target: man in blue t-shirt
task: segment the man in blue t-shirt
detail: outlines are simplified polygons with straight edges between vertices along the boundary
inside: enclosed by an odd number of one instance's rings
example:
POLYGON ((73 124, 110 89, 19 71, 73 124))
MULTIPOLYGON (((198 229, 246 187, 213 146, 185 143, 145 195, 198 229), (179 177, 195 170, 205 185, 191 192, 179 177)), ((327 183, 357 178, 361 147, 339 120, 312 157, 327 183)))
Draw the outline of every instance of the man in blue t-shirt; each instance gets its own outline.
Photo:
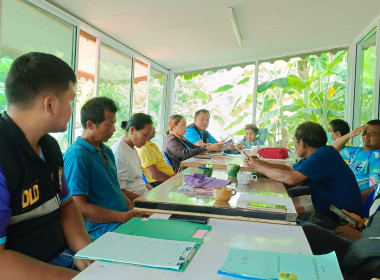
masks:
POLYGON ((337 216, 329 210, 331 204, 341 209, 346 209, 347 211, 362 215, 362 202, 357 182, 353 173, 336 150, 330 146, 326 146, 327 139, 325 131, 319 124, 311 122, 305 122, 298 127, 293 138, 297 155, 302 159, 291 166, 270 163, 257 159, 257 157, 251 157, 245 161, 255 171, 263 174, 272 179, 291 185, 305 184, 310 186, 312 202, 315 210, 314 212, 310 211, 299 214, 299 219, 309 221, 323 227, 332 229, 339 225, 337 216))
MULTIPOLYGON (((112 231, 122 224, 138 214, 138 212, 128 210, 133 208, 133 204, 127 196, 133 193, 124 195, 120 188, 117 178, 117 173, 115 159, 112 150, 102 143, 109 140, 115 130, 116 114, 117 108, 113 100, 106 97, 98 97, 88 100, 81 109, 81 123, 84 130, 82 134, 65 153, 64 158, 64 174, 69 186, 72 195, 81 210, 88 231, 93 238, 97 238, 106 232, 112 231)), ((132 200, 138 196, 130 197, 132 200)))
POLYGON ((199 109, 195 114, 194 123, 190 124, 187 128, 186 133, 184 136, 188 141, 198 146, 203 146, 208 143, 212 144, 217 142, 217 140, 206 130, 209 124, 210 114, 208 110, 204 109, 199 109))
POLYGON ((354 173, 361 191, 363 202, 375 185, 380 184, 380 120, 372 120, 367 122, 367 124, 356 128, 351 132, 337 139, 333 144, 334 148, 341 152, 343 159, 348 161, 348 165, 354 173), (363 147, 358 147, 344 146, 347 140, 361 134, 362 136, 363 147))

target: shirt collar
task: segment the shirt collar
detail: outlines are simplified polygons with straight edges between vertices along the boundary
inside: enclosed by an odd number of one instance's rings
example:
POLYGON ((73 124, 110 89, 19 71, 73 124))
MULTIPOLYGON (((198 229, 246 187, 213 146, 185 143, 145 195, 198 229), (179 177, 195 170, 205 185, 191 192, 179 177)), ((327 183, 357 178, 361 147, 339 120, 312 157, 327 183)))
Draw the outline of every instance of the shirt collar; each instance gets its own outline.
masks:
MULTIPOLYGON (((79 136, 76 141, 77 143, 88 150, 88 151, 93 152, 99 152, 99 149, 94 146, 79 136)), ((102 143, 100 143, 101 148, 104 150, 105 145, 102 143)))

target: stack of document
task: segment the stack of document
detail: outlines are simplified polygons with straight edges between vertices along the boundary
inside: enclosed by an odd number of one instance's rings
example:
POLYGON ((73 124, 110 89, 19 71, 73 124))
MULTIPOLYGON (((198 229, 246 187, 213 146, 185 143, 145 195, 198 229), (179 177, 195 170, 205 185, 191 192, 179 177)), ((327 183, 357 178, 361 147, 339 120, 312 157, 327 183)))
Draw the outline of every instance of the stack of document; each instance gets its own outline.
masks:
POLYGON ((112 232, 108 232, 92 243, 88 246, 78 252, 75 257, 81 259, 87 259, 122 263, 179 270, 181 265, 189 260, 194 252, 196 243, 194 242, 166 240, 139 236, 128 235, 112 232))
POLYGON ((326 279, 343 280, 343 277, 340 271, 338 262, 334 252, 324 255, 315 255, 273 252, 261 251, 255 251, 236 249, 230 249, 230 250, 222 268, 218 270, 219 274, 227 275, 245 279, 260 280, 278 279, 279 273, 290 273, 295 274, 298 280, 311 280, 326 279))

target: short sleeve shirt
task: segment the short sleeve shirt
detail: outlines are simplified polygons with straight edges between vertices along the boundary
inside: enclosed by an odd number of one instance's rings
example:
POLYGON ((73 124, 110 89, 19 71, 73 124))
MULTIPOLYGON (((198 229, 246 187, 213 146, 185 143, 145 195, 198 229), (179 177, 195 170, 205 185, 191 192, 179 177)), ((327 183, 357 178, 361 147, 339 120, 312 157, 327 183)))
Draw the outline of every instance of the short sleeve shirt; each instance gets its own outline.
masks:
POLYGON ((340 155, 332 146, 325 146, 320 148, 310 155, 310 157, 303 159, 293 165, 293 169, 303 174, 309 178, 303 183, 311 187, 311 195, 313 204, 316 212, 336 219, 336 216, 329 209, 330 205, 333 204, 339 208, 355 213, 362 216, 362 201, 360 191, 354 175, 350 168, 349 168, 340 155))
MULTIPOLYGON (((127 205, 124 197, 121 191, 117 178, 115 160, 111 149, 105 145, 101 144, 105 157, 107 158, 108 166, 105 163, 98 149, 80 137, 69 147, 64 156, 64 174, 72 195, 86 195, 88 202, 102 207, 108 209, 116 211, 128 211, 127 205)), ((93 223, 85 220, 86 227, 91 236, 97 238, 107 231, 112 231, 121 224, 119 223, 109 223, 103 224, 93 223)))
POLYGON ((380 183, 380 149, 369 151, 364 152, 362 147, 345 146, 341 151, 342 158, 348 161, 348 165, 354 173, 357 181, 359 185, 361 191, 365 190, 371 187, 380 183))
POLYGON ((169 165, 167 163, 163 156, 163 155, 159 149, 156 144, 149 141, 144 146, 139 149, 137 149, 138 154, 141 161, 141 166, 144 173, 149 183, 158 181, 150 177, 150 176, 145 169, 146 168, 153 165, 156 165, 157 169, 169 175, 174 175, 174 171, 172 167, 169 165))
POLYGON ((200 131, 201 135, 200 137, 199 135, 195 128, 191 127, 187 127, 186 133, 184 136, 188 141, 194 144, 195 143, 199 141, 205 142, 202 140, 204 139, 204 135, 208 134, 209 139, 209 143, 215 143, 218 141, 206 130, 202 132, 201 133, 200 131))
POLYGON ((137 152, 135 148, 131 148, 124 140, 118 140, 112 147, 112 151, 114 155, 116 163, 117 169, 117 176, 120 187, 134 193, 141 195, 145 194, 148 190, 145 183, 142 178, 143 172, 141 166, 141 162, 138 156, 137 152))

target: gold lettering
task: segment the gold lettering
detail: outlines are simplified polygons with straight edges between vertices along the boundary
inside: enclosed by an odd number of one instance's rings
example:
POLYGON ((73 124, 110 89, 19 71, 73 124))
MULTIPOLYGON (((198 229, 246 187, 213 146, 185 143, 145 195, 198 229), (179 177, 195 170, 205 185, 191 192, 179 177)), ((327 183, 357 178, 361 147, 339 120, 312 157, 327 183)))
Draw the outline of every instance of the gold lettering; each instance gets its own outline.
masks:
POLYGON ((33 192, 37 202, 39 199, 39 190, 38 185, 34 185, 33 188, 33 192))
POLYGON ((39 198, 38 185, 34 185, 33 187, 29 189, 30 203, 30 205, 34 204, 38 199, 39 198))
POLYGON ((27 190, 24 190, 22 196, 22 207, 24 208, 28 206, 33 204, 39 200, 39 189, 37 184, 31 188, 27 190))
POLYGON ((24 190, 22 196, 22 207, 24 208, 28 206, 29 204, 29 194, 28 190, 24 190))

